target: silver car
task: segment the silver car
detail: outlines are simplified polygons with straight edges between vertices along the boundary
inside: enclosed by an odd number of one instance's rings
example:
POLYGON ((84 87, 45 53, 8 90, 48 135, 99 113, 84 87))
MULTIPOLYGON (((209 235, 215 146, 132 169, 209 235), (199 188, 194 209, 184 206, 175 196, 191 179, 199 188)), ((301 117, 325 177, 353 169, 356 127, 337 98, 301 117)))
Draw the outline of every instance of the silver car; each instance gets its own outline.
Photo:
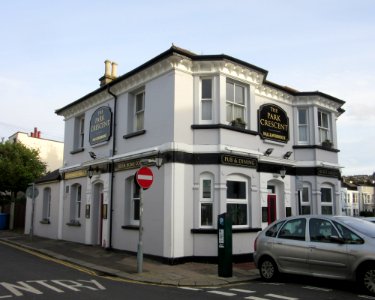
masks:
POLYGON ((366 291, 375 294, 375 224, 358 218, 342 216, 303 215, 277 220, 259 233, 254 243, 254 260, 263 280, 272 281, 281 273, 299 274, 336 279, 357 280, 366 291))
POLYGON ((375 223, 375 217, 365 217, 367 218, 362 218, 365 220, 370 222, 375 223))

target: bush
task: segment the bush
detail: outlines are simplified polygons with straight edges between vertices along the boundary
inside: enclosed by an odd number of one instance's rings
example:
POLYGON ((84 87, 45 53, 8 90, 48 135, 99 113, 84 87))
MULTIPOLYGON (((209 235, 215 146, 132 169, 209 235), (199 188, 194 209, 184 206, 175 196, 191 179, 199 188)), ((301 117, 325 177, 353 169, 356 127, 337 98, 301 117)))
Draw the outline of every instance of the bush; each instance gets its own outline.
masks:
POLYGON ((360 214, 361 217, 371 217, 375 216, 373 212, 369 211, 361 211, 360 214))

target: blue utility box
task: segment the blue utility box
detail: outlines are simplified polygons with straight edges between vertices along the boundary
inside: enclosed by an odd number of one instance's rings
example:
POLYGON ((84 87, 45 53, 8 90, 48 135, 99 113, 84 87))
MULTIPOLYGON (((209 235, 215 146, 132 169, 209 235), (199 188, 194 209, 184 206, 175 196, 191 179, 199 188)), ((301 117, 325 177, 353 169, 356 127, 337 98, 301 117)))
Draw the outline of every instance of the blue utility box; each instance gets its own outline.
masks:
POLYGON ((9 214, 7 213, 0 213, 0 230, 3 230, 8 229, 9 225, 9 214))

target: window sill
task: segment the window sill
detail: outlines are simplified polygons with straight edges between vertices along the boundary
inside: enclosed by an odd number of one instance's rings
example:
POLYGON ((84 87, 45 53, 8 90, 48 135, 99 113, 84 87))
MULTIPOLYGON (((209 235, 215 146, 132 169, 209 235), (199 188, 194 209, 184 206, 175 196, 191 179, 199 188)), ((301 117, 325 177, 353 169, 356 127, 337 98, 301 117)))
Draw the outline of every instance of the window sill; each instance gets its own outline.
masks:
POLYGON ((146 133, 146 130, 141 130, 139 131, 130 133, 123 136, 124 139, 127 139, 142 135, 146 133))
POLYGON ((258 135, 260 134, 256 131, 249 130, 244 128, 240 128, 240 127, 222 124, 202 124, 194 125, 195 124, 191 125, 192 130, 193 129, 228 129, 228 130, 240 132, 253 135, 258 135))
POLYGON ((82 224, 78 221, 72 221, 74 220, 71 221, 65 224, 68 226, 76 227, 80 227, 81 225, 82 224))
POLYGON ((44 219, 40 221, 40 224, 50 224, 50 220, 46 219, 44 219))
POLYGON ((123 228, 121 229, 134 230, 139 230, 139 226, 137 225, 125 225, 121 227, 123 228))
POLYGON ((79 153, 84 151, 84 148, 80 148, 70 151, 70 154, 74 154, 79 153))
MULTIPOLYGON (((191 229, 191 233, 196 234, 217 234, 217 229, 199 228, 195 229, 191 229)), ((232 229, 232 233, 243 233, 254 232, 258 232, 262 230, 261 228, 253 228, 247 227, 249 228, 234 228, 232 229)))
POLYGON ((292 149, 319 149, 332 152, 336 152, 337 153, 341 151, 339 150, 334 148, 330 148, 324 147, 320 145, 296 145, 292 147, 294 148, 292 149))

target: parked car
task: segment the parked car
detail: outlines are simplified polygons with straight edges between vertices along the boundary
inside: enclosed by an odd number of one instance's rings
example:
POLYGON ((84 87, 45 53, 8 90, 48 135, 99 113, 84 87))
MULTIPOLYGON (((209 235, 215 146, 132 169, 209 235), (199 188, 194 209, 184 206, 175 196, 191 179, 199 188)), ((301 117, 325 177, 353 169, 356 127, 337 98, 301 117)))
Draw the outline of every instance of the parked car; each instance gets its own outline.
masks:
POLYGON ((277 220, 259 233, 254 243, 254 260, 263 280, 268 281, 275 280, 280 273, 298 274, 335 279, 356 280, 368 292, 375 294, 375 224, 358 218, 343 216, 301 215, 277 220))
POLYGON ((375 223, 375 217, 366 217, 362 219, 365 219, 363 220, 369 221, 373 223, 375 223))

